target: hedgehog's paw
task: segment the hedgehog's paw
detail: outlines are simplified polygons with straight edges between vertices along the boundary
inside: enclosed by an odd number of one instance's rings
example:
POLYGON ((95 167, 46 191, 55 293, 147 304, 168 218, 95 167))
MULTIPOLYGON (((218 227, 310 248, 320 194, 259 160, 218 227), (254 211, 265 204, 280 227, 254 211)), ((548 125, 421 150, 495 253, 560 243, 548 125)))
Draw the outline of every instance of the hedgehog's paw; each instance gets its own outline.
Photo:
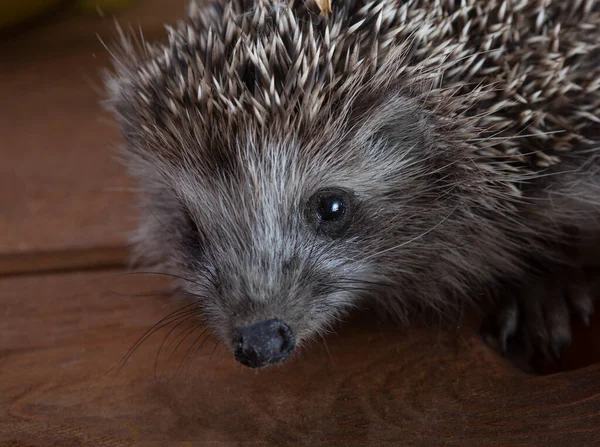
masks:
POLYGON ((573 274, 559 280, 555 278, 544 281, 537 281, 525 288, 518 295, 509 297, 489 319, 482 329, 485 341, 506 356, 515 364, 523 369, 530 369, 530 362, 535 354, 540 354, 549 361, 557 361, 560 357, 561 351, 571 343, 571 317, 582 319, 587 326, 593 312, 594 304, 592 285, 586 280, 583 274, 573 274))

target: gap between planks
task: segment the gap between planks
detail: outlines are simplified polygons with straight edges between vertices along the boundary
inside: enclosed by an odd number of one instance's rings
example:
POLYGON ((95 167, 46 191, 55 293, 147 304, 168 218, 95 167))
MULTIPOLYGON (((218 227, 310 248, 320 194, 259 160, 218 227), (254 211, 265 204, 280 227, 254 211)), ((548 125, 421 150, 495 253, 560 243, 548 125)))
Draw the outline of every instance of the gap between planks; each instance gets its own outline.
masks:
POLYGON ((129 249, 124 246, 114 246, 112 247, 97 247, 91 248, 21 253, 13 253, 0 255, 0 278, 7 277, 43 274, 62 273, 69 272, 123 268, 128 266, 129 249))

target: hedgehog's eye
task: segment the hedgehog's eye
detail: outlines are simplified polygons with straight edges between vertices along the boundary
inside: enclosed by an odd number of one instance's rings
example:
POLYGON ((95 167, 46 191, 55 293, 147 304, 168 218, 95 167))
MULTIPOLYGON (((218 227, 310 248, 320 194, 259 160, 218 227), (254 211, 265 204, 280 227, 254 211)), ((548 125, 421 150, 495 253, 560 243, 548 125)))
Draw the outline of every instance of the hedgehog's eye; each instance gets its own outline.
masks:
POLYGON ((318 232, 333 237, 337 237, 342 236, 350 223, 351 211, 351 194, 343 190, 330 188, 322 190, 313 195, 308 201, 306 211, 306 217, 310 225, 318 232))
POLYGON ((319 219, 323 221, 332 221, 340 219, 345 215, 346 211, 346 204, 344 200, 341 196, 331 195, 326 196, 322 196, 319 200, 316 212, 319 219))

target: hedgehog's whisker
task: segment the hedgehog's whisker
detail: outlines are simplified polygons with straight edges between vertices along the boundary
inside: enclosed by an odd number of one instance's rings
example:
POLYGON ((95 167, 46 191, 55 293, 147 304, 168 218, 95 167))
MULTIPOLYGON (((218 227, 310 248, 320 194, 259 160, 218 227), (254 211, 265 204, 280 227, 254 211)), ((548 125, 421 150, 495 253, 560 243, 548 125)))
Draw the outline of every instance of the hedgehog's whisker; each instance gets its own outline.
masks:
POLYGON ((205 335, 204 339, 198 344, 198 347, 195 352, 191 358, 187 368, 186 373, 184 377, 184 381, 186 381, 190 369, 193 362, 198 356, 198 355, 202 349, 206 344, 211 337, 211 333, 207 327, 197 338, 192 345, 193 347, 201 337, 205 335))
MULTIPOLYGON (((192 312, 184 316, 186 317, 181 319, 174 327, 170 329, 161 343, 159 347, 157 355, 155 359, 154 370, 154 374, 156 378, 156 376, 158 361, 162 350, 165 343, 171 334, 181 325, 195 316, 200 314, 192 312)), ((178 338, 185 329, 176 336, 174 340, 178 338)), ((170 341, 169 346, 174 342, 175 341, 170 341)), ((168 345, 167 348, 168 350, 168 345)))
POLYGON ((111 368, 107 373, 109 372, 118 366, 117 375, 130 357, 146 339, 162 328, 180 319, 185 317, 190 310, 190 307, 195 306, 195 303, 191 303, 171 313, 157 322, 147 330, 144 333, 132 346, 128 351, 121 361, 111 368))
POLYGON ((395 250, 407 245, 425 236, 436 229, 444 223, 445 223, 448 218, 456 211, 457 207, 455 207, 450 213, 443 218, 436 224, 434 226, 418 235, 409 240, 402 243, 386 249, 380 251, 371 255, 367 256, 364 260, 368 260, 381 255, 387 252, 395 250))

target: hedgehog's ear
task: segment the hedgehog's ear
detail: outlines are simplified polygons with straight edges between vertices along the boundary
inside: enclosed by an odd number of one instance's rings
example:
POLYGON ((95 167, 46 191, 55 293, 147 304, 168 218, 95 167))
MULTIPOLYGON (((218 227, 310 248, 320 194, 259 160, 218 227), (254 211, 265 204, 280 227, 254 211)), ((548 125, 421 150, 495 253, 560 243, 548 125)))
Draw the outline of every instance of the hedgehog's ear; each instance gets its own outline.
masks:
POLYGON ((116 77, 112 76, 107 76, 104 83, 106 92, 106 98, 103 102, 104 107, 107 111, 118 114, 122 107, 123 103, 122 86, 120 82, 116 77))
POLYGON ((403 147, 408 148, 418 144, 429 132, 430 126, 428 122, 427 115, 417 100, 399 92, 392 95, 388 93, 384 96, 372 100, 371 105, 362 111, 359 116, 354 117, 356 123, 360 123, 357 128, 356 136, 361 140, 386 140, 386 146, 399 148, 403 147))
POLYGON ((117 126, 121 141, 119 145, 119 157, 127 161, 129 168, 135 171, 147 172, 151 167, 149 153, 145 145, 139 143, 142 138, 139 112, 135 111, 135 104, 132 103, 131 94, 131 88, 128 84, 129 82, 127 78, 121 78, 117 76, 110 76, 105 79, 105 97, 103 104, 105 110, 111 114, 117 126))
POLYGON ((105 99, 103 103, 105 109, 117 116, 118 120, 131 119, 131 106, 127 98, 127 93, 129 82, 127 77, 123 77, 110 74, 105 76, 105 99))
POLYGON ((116 35, 112 41, 108 44, 103 44, 110 56, 112 68, 112 72, 105 72, 104 77, 104 84, 106 91, 106 97, 104 103, 105 108, 117 116, 120 121, 131 121, 133 109, 127 98, 132 89, 132 79, 134 75, 136 66, 142 59, 144 54, 148 54, 150 47, 141 37, 136 36, 132 30, 125 32, 115 20, 115 27, 116 35))
POLYGON ((132 100, 130 82, 127 77, 110 76, 105 78, 105 87, 106 91, 103 103, 105 110, 112 114, 116 120, 123 135, 128 139, 135 137, 139 131, 139 123, 140 117, 132 100))

